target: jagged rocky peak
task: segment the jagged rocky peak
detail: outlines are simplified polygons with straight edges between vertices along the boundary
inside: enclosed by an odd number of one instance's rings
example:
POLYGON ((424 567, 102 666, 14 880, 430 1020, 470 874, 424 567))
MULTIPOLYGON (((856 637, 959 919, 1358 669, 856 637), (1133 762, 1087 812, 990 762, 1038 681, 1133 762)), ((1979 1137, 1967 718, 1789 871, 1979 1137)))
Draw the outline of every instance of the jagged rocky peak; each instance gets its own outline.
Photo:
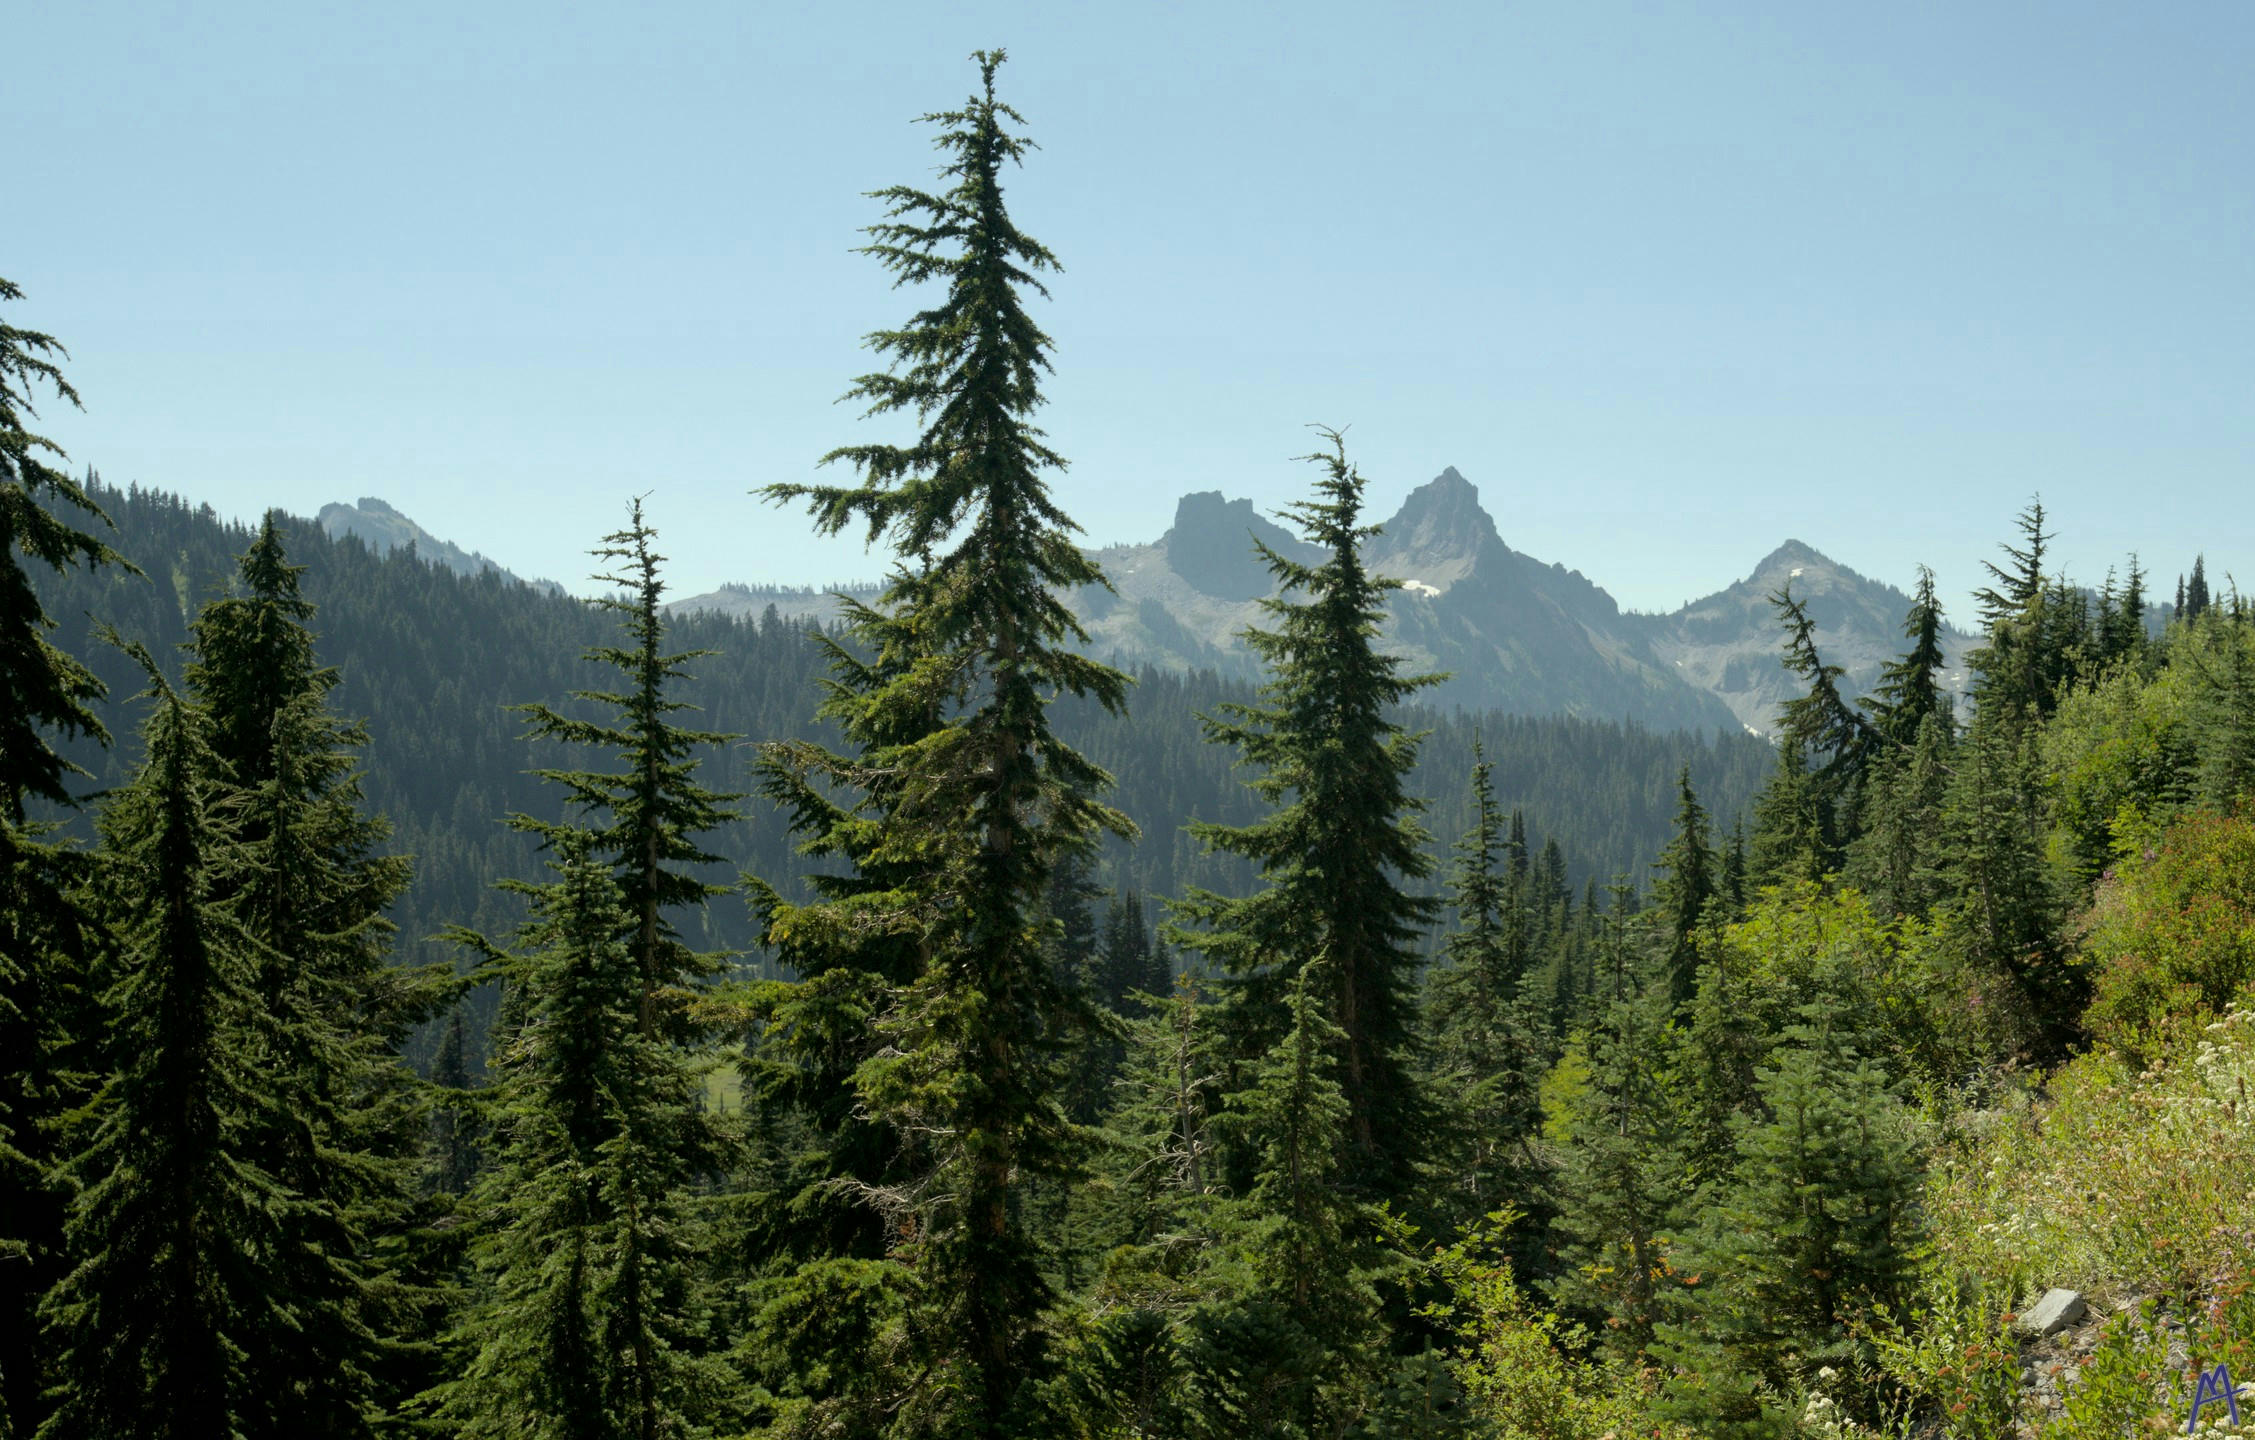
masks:
POLYGON ((1220 600, 1251 600, 1270 594, 1275 585, 1267 567, 1254 548, 1255 539, 1287 555, 1300 557, 1311 548, 1259 513, 1248 499, 1227 500, 1219 490, 1185 494, 1179 501, 1174 524, 1161 541, 1170 568, 1197 591, 1220 600))
POLYGON ((1452 465, 1410 494, 1394 517, 1385 522, 1373 555, 1381 564, 1411 583, 1417 593, 1436 593, 1469 574, 1482 552, 1502 545, 1492 519, 1480 505, 1478 489, 1452 465))
POLYGON ((1758 564, 1749 579, 1756 580, 1774 576, 1783 579, 1799 578, 1799 572, 1820 571, 1829 577, 1840 572, 1841 568, 1828 557, 1798 539, 1789 539, 1766 557, 1758 564))

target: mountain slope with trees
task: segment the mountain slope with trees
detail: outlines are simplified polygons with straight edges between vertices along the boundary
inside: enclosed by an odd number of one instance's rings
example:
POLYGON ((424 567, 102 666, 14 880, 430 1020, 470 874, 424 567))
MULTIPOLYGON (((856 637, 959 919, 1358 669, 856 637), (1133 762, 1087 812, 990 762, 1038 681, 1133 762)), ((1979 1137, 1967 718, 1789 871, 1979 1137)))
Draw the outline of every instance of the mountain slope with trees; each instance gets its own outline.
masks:
POLYGON ((52 1439, 373 1435, 896 1440, 1604 1440, 2112 1437, 2176 1430, 2193 1375, 2254 1362, 2255 610, 2200 579, 2157 635, 2137 571, 2092 593, 2056 572, 2040 502, 1990 563, 1961 701, 1930 576, 1896 619, 1896 649, 1859 685, 1791 572, 1762 598, 1785 675, 1776 747, 1561 721, 1432 721, 1409 701, 1443 682, 1387 643, 1388 565, 1454 527, 1366 525, 1361 476, 1334 430, 1283 542, 1262 545, 1258 689, 1096 663, 1072 597, 1107 585, 1058 499, 1066 463, 1035 426, 1053 351, 1031 308, 1057 261, 1012 218, 1004 179, 1034 151, 993 51, 959 107, 924 116, 944 161, 939 189, 888 188, 866 252, 924 308, 868 338, 879 363, 848 394, 916 421, 913 440, 838 449, 845 484, 770 489, 825 531, 865 525, 894 561, 886 586, 828 630, 666 609, 663 557, 636 501, 595 550, 606 598, 584 604, 281 521, 230 529, 168 497, 74 483, 30 425, 35 396, 75 403, 51 336, 0 325, 0 899, 0 1432, 52 1439), (1556 758, 1563 805, 1631 857, 1602 885, 1506 796, 1556 758), (2091 1292, 2102 1320, 2058 1338, 2056 1286, 2091 1292), (402 1052, 416 1026, 438 1041, 426 1081, 402 1052), (132 684, 139 744, 101 716, 132 684), (1153 930, 1141 879, 1164 873, 1167 923, 1153 930), (394 945, 386 912, 449 929, 394 945))

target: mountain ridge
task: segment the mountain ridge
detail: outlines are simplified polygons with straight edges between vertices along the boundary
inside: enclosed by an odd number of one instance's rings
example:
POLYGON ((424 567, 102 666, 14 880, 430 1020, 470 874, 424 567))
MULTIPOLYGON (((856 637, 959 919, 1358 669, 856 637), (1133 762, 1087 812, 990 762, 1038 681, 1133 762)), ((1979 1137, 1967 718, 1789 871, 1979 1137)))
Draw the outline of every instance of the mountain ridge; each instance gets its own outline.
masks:
MULTIPOLYGON (((1583 571, 1516 551, 1505 541, 1473 482, 1451 464, 1408 495, 1367 544, 1370 569, 1403 582, 1387 602, 1383 639, 1411 673, 1451 672, 1428 696, 1443 707, 1620 719, 1659 729, 1732 728, 1766 736, 1796 684, 1780 663, 1781 632, 1768 597, 1787 584, 1808 605, 1824 659, 1845 669, 1842 690, 1852 698, 1876 683, 1881 668, 1901 651, 1910 595, 1892 584, 1864 576, 1791 536, 1722 588, 1665 613, 1628 610, 1583 571)), ((1260 663, 1239 636, 1265 619, 1260 602, 1276 589, 1252 542, 1304 561, 1318 553, 1243 498, 1208 489, 1182 496, 1172 526, 1154 541, 1091 548, 1113 587, 1085 586, 1068 597, 1094 655, 1121 663, 1256 678, 1260 663)), ((672 609, 758 615, 771 605, 785 619, 827 618, 837 613, 832 591, 736 583, 674 602, 672 609)), ((1944 632, 1945 687, 1962 693, 1972 637, 1952 628, 1944 632)), ((877 593, 873 583, 842 588, 857 599, 877 593)))
POLYGON ((352 535, 380 555, 410 546, 426 561, 470 578, 489 570, 506 579, 553 593, 563 593, 563 587, 553 580, 521 578, 481 552, 467 551, 453 542, 439 538, 380 497, 363 496, 354 505, 336 501, 322 506, 314 522, 332 539, 352 535))

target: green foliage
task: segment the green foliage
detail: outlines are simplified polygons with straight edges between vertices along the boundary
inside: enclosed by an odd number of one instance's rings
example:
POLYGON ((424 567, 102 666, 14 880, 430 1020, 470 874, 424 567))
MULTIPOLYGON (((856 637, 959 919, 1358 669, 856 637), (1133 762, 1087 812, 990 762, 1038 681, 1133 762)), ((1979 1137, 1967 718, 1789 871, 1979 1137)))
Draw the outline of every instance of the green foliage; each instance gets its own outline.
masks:
POLYGON ((1655 990, 1612 1004, 1583 1038, 1587 1082, 1560 1094, 1559 1132, 1566 1145, 1560 1164, 1558 1233, 1562 1271, 1552 1288, 1562 1303, 1604 1322, 1603 1349, 1620 1362, 1639 1362, 1651 1345, 1665 1290, 1681 1283, 1670 1263, 1669 1245, 1690 1194, 1679 1135, 1666 1091, 1669 1005, 1664 991, 1655 990))
POLYGON ((1709 845, 1709 818, 1694 792, 1687 766, 1678 779, 1679 797, 1675 835, 1657 864, 1665 872, 1655 897, 1668 929, 1668 952, 1665 964, 1671 1001, 1679 1006, 1690 1000, 1696 986, 1700 960, 1697 940, 1709 906, 1717 895, 1717 860, 1709 845))
POLYGON ((692 1262, 698 1245, 684 1193, 717 1156, 696 1101, 702 1090, 694 1071, 644 1018, 644 972, 630 944, 637 928, 591 835, 559 832, 554 881, 538 890, 521 952, 494 956, 515 996, 514 1023, 499 1051, 492 1104, 492 1163, 474 1193, 482 1221, 471 1254, 484 1285, 453 1339, 463 1367, 431 1397, 439 1413, 465 1437, 667 1436, 713 1411, 722 1382, 700 1351, 692 1262))
MULTIPOLYGON (((997 51, 978 53, 982 89, 956 110, 930 116, 952 188, 938 194, 896 185, 877 194, 889 207, 866 249, 904 285, 940 284, 941 297, 903 326, 868 337, 894 368, 860 377, 849 392, 874 415, 913 412, 921 427, 914 444, 845 446, 825 458, 860 470, 859 486, 772 486, 770 499, 804 500, 825 533, 858 523, 893 545, 903 565, 862 629, 904 642, 899 673, 869 680, 862 705, 924 718, 917 734, 893 748, 879 853, 907 862, 902 894, 857 905, 891 913, 876 922, 916 941, 924 960, 880 1026, 886 1044, 856 1069, 855 1086, 869 1110, 901 1132, 927 1137, 902 1204, 916 1218, 907 1251, 924 1275, 940 1423, 998 1435, 1027 1398, 1044 1343, 1038 1319, 1052 1297, 1022 1205, 1022 1186, 1077 1174, 1082 1140, 1059 1106, 1054 1051, 1083 1025, 1083 999, 1060 981, 1038 939, 1055 870, 1106 830, 1126 838, 1127 820, 1096 799, 1110 777, 1057 739, 1047 712, 1060 693, 1120 708, 1128 679, 1069 648, 1086 640, 1060 593, 1103 578, 1072 540, 1076 528, 1050 497, 1047 476, 1065 464, 1032 422, 1051 345, 1025 307, 1056 259, 1015 225, 1003 201, 1002 173, 1031 150, 1018 113, 996 98, 997 51)), ((772 931, 836 923, 777 910, 772 931)))
POLYGON ((2108 1294, 2198 1294, 2232 1268, 2255 1216, 2255 1119, 2245 1095, 2255 1076, 2255 1011, 2235 1010, 2219 1020, 2174 1022, 2150 1037, 2152 1060, 2143 1064, 2110 1050, 2086 1053, 2051 1074, 2042 1098, 2022 1098, 1970 1119, 1935 1155, 1925 1206, 1932 1219, 1937 1263, 2006 1291, 2038 1281, 2108 1294))
MULTIPOLYGON (((64 775, 83 772, 56 752, 43 730, 107 742, 107 732, 90 707, 107 689, 89 669, 47 639, 53 627, 18 556, 22 553, 54 571, 119 567, 136 574, 109 545, 54 513, 57 501, 106 526, 108 517, 79 484, 41 459, 43 454, 64 458, 55 443, 27 429, 35 417, 34 386, 43 385, 75 407, 80 399, 51 357, 66 355, 52 336, 0 323, 0 690, 9 702, 0 708, 0 825, 23 826, 27 795, 67 804, 64 775)), ((0 278, 0 301, 21 300, 21 289, 0 278)))
POLYGON ((484 1281, 481 1298, 457 1328, 452 1345, 468 1358, 459 1377, 440 1384, 432 1399, 462 1435, 669 1436, 719 1414, 728 1388, 702 1319, 703 1226, 692 1193, 730 1157, 706 1108, 699 981, 714 965, 680 941, 669 913, 719 892, 684 869, 711 860, 698 839, 721 822, 727 800, 697 782, 698 750, 728 737, 678 728, 668 717, 686 706, 667 694, 693 656, 665 652, 659 562, 637 503, 628 529, 608 537, 596 556, 625 562, 626 595, 606 603, 620 615, 630 643, 593 654, 624 676, 625 688, 580 695, 617 713, 611 724, 571 719, 544 705, 529 706, 536 734, 611 751, 616 770, 543 771, 595 825, 587 828, 516 817, 554 850, 557 881, 530 889, 536 904, 513 955, 466 931, 460 938, 488 958, 512 999, 499 1028, 499 1079, 490 1103, 493 1163, 473 1195, 484 1226, 471 1252, 484 1281))
POLYGON ((1432 1266, 1445 1294, 1426 1313, 1456 1339, 1450 1363, 1477 1419, 1496 1440, 1603 1440, 1604 1435, 1674 1437, 1685 1433, 1671 1425, 1653 1426, 1646 1418, 1643 1380, 1631 1372, 1601 1370, 1583 1358, 1590 1347, 1587 1332, 1536 1304, 1495 1251, 1516 1224, 1511 1212, 1499 1212, 1436 1255, 1432 1266))
MULTIPOLYGON (((47 462, 64 458, 56 444, 31 430, 39 388, 76 407, 80 399, 54 360, 66 353, 51 336, 0 322, 0 1434, 17 1424, 28 1433, 45 1413, 43 1366, 47 1356, 36 1313, 40 1298, 61 1276, 64 1187, 57 1172, 66 1152, 65 1117, 86 1097, 87 969, 96 940, 78 893, 83 866, 42 837, 46 827, 28 821, 26 799, 69 805, 66 776, 87 773, 56 747, 59 740, 106 747, 110 737, 95 708, 107 689, 92 670, 50 638, 55 626, 24 562, 89 580, 103 569, 136 573, 105 541, 77 525, 108 520, 83 487, 47 462)), ((0 278, 0 302, 21 300, 20 288, 0 278)))
POLYGON ((260 1023, 253 987, 255 952, 234 916, 212 897, 216 882, 241 863, 236 843, 214 811, 216 766, 207 718, 158 678, 151 665, 154 711, 143 732, 148 757, 134 786, 106 806, 101 909, 119 944, 114 982, 104 996, 110 1074, 93 1104, 89 1142, 69 1167, 76 1188, 65 1235, 73 1267, 42 1307, 56 1343, 52 1405, 40 1435, 199 1436, 264 1434, 282 1396, 256 1386, 250 1359, 298 1319, 265 1271, 300 1203, 243 1152, 245 1137, 275 1125, 274 1098, 253 1069, 260 1023))
POLYGON ((1929 1278, 1916 1303, 1902 1313, 1883 1305, 1877 1308, 1868 1329, 1876 1370, 1887 1386, 1907 1398, 1913 1407, 1932 1416, 1944 1440, 2008 1440, 2022 1409, 2020 1382, 2022 1363, 2009 1310, 1990 1304, 1979 1289, 1929 1278))
POLYGON ((1900 1305, 1913 1278, 1917 1178, 1914 1139, 1901 1124, 1883 1075, 1852 1048, 1812 1023, 1795 1029, 1768 1067, 1757 1072, 1760 1110, 1737 1121, 1737 1164, 1728 1184, 1715 1191, 1675 1262, 1702 1280, 1677 1294, 1686 1319, 1663 1329, 1663 1351, 1676 1367, 1665 1412, 1717 1434, 1740 1422, 1765 1427, 1772 1397, 1792 1394, 1824 1364, 1851 1371, 1867 1368, 1872 1357, 1850 1328, 1872 1309, 1900 1305))
POLYGON ((439 976, 389 967, 390 927, 382 915, 408 883, 407 862, 373 853, 389 836, 384 822, 363 816, 351 758, 366 736, 326 708, 336 673, 316 667, 307 604, 271 519, 240 563, 240 593, 207 603, 193 627, 188 679, 210 720, 218 802, 233 811, 238 870, 218 876, 214 890, 253 949, 252 991, 265 1025, 256 1060, 271 1101, 241 1147, 295 1197, 283 1219, 268 1278, 295 1312, 292 1327, 262 1334, 249 1350, 253 1383, 276 1407, 272 1424, 281 1433, 367 1434, 383 1406, 381 1371, 398 1362, 414 1299, 385 1269, 384 1248, 400 1243, 410 1228, 425 1121, 411 1074, 396 1055, 401 1039, 446 993, 439 976))
POLYGON ((1489 766, 1476 747, 1474 773, 1475 821, 1457 847, 1457 863, 1450 878, 1450 898, 1459 919, 1444 943, 1446 959, 1430 973, 1425 1004, 1429 1023, 1431 1079, 1446 1117, 1444 1165, 1457 1187, 1459 1212, 1471 1219, 1503 1204, 1529 1205, 1538 1167, 1530 1144, 1540 1118, 1537 1094, 1541 1065, 1536 1013, 1524 986, 1529 944, 1522 840, 1515 867, 1491 788, 1489 766))
POLYGON ((2098 967, 2090 1014, 2101 1034, 2129 1036, 2158 1020, 2174 1015, 2219 1014, 2255 979, 2255 819, 2194 816, 2171 828, 2154 850, 2125 855, 2112 880, 2099 887, 2092 914, 2087 953, 2098 967))
POLYGON ((1187 829, 1210 848, 1249 859, 1261 870, 1260 889, 1241 899, 1195 888, 1176 904, 1173 937, 1219 966, 1227 978, 1229 1023, 1247 1052, 1271 1045, 1284 1026, 1283 997, 1312 957, 1326 956, 1335 990, 1326 1000, 1342 1032, 1354 1184, 1375 1197, 1405 1196, 1429 1142, 1433 1124, 1415 1076, 1417 933, 1439 910, 1434 900, 1406 889, 1433 869, 1405 780, 1416 763, 1419 740, 1393 718, 1393 706, 1440 677, 1399 675, 1400 660, 1376 648, 1382 596, 1401 582, 1369 575, 1361 561, 1363 479, 1346 458, 1342 436, 1326 430, 1329 450, 1307 457, 1322 469, 1317 499, 1294 504, 1288 513, 1328 558, 1309 566, 1261 548, 1284 593, 1261 602, 1276 629, 1249 629, 1244 637, 1270 669, 1260 705, 1226 705, 1206 722, 1210 740, 1233 747, 1259 774, 1248 784, 1272 812, 1248 826, 1193 821, 1187 829))
POLYGON ((2180 1391, 2180 1376, 2169 1363, 2170 1339, 2149 1301, 2136 1309, 2111 1316, 2103 1323, 2091 1354, 2080 1365, 2077 1383, 2064 1389, 2064 1412, 2058 1423, 2045 1427, 2044 1435, 2062 1440, 2109 1440, 2140 1429, 2178 1431, 2175 1413, 2182 1407, 2189 1408, 2189 1397, 2180 1391))

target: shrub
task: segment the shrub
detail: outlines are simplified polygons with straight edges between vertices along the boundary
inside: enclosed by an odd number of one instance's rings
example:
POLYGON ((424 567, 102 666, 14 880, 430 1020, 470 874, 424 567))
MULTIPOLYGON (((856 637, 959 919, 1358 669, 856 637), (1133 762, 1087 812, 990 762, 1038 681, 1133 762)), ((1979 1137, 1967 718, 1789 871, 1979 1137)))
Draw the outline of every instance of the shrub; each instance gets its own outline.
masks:
POLYGON ((2255 821, 2201 814, 2171 827, 2156 850, 2133 853, 2098 891, 2086 952, 2100 967, 2089 1020, 2101 1035, 2126 1036, 2167 1016, 2205 1011, 2218 1013, 2255 978, 2255 821))

